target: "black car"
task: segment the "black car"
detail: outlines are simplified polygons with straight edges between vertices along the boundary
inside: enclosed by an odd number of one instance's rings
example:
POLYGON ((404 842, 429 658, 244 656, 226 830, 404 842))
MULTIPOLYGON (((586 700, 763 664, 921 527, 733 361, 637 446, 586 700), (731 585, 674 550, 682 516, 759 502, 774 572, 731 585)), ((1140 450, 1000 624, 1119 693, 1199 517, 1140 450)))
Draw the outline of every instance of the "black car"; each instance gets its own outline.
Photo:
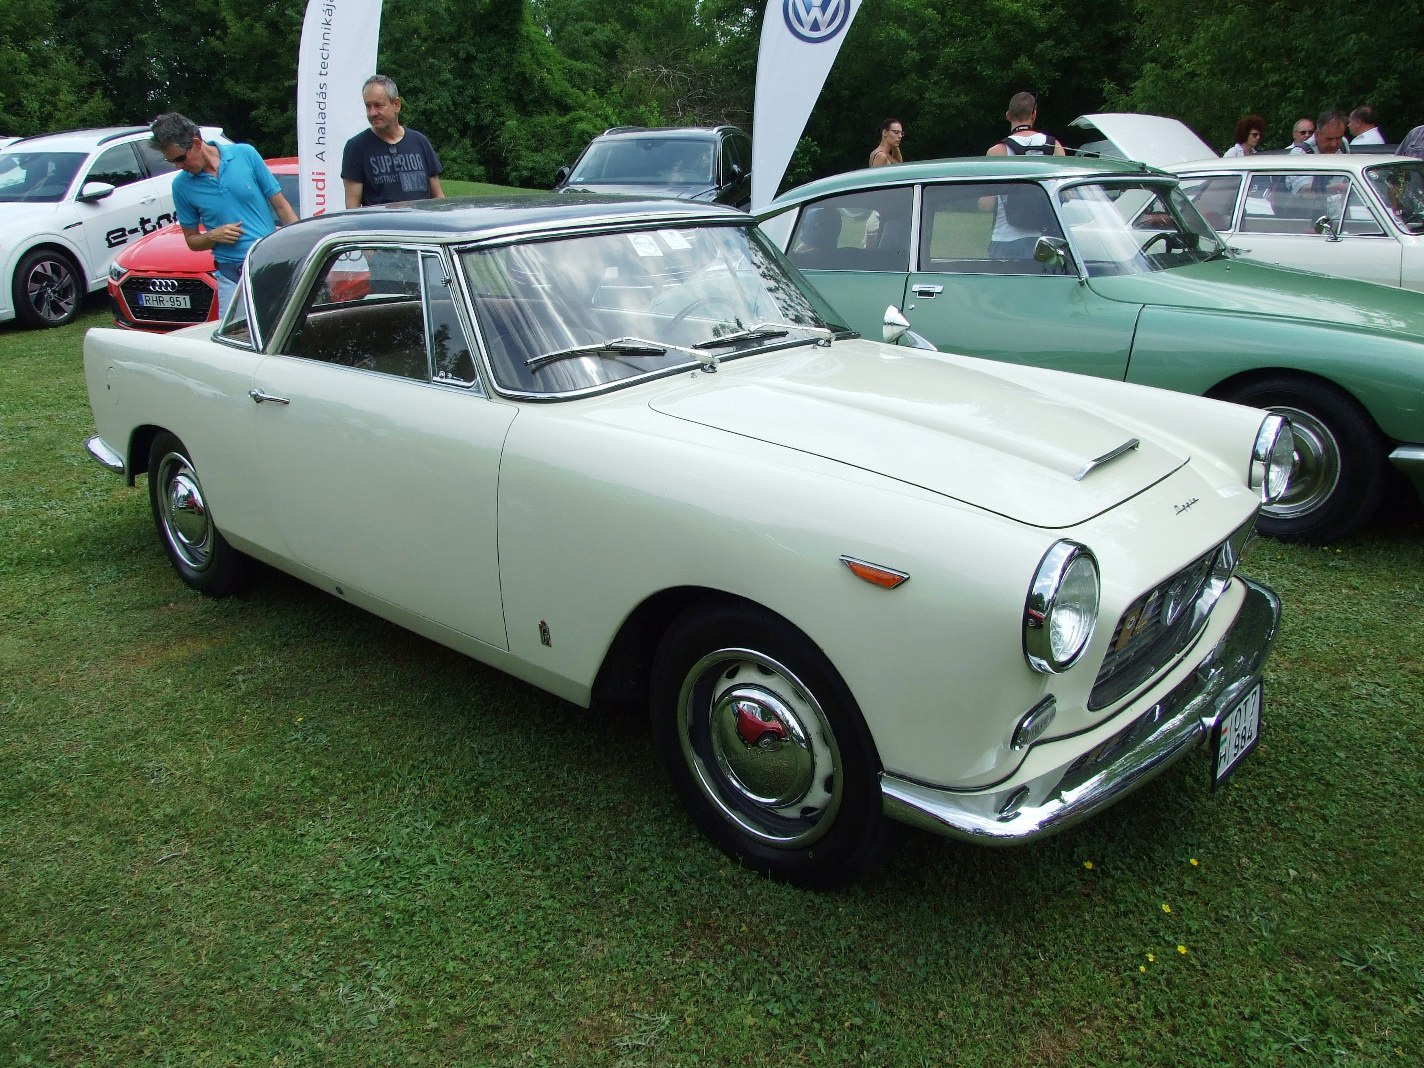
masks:
POLYGON ((660 128, 614 127, 593 139, 572 167, 561 167, 555 176, 554 190, 561 192, 589 192, 662 196, 727 204, 746 210, 751 196, 751 138, 733 126, 660 128))

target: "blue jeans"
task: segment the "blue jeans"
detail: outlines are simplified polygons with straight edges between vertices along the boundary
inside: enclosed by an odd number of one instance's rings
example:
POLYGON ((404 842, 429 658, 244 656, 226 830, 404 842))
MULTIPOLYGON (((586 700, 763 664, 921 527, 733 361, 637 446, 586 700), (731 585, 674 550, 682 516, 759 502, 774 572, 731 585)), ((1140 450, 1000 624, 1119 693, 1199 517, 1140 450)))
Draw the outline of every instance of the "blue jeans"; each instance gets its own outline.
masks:
POLYGON ((215 277, 217 288, 217 306, 218 318, 221 319, 230 305, 242 275, 242 263, 230 265, 226 264, 218 264, 215 277))

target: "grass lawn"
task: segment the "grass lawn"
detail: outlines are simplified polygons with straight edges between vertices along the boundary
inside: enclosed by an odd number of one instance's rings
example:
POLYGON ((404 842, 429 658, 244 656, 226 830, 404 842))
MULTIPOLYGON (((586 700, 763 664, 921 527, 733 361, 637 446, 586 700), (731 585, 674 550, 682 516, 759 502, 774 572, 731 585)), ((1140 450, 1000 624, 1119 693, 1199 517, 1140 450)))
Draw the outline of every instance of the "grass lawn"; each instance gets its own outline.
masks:
POLYGON ((1216 795, 1200 754, 1091 823, 1033 847, 993 852, 911 833, 877 878, 845 894, 811 895, 742 873, 695 832, 664 786, 642 720, 629 714, 597 718, 274 573, 238 599, 207 601, 176 581, 155 541, 144 486, 129 490, 81 452, 91 427, 81 369, 81 335, 106 319, 99 307, 58 332, 0 328, 0 1065, 984 1065, 1404 1065, 1424 1063, 1424 764, 1424 524, 1408 507, 1353 541, 1323 549, 1261 543, 1246 570, 1278 588, 1287 608, 1282 637, 1268 669, 1263 745, 1216 795))

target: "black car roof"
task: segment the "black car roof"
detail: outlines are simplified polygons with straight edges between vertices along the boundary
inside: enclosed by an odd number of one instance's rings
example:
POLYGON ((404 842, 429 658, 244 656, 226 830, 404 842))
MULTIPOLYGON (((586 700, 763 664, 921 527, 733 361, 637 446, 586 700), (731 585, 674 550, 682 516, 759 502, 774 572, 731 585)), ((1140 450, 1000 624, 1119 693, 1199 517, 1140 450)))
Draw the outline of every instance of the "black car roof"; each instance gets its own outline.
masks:
POLYGON ((525 196, 450 198, 344 211, 309 218, 279 229, 256 244, 249 253, 247 269, 253 296, 252 312, 262 337, 270 338, 289 298, 293 286, 311 255, 340 241, 371 244, 387 241, 463 244, 524 238, 539 239, 588 230, 720 224, 750 225, 747 214, 722 205, 688 201, 604 196, 538 194, 525 196))

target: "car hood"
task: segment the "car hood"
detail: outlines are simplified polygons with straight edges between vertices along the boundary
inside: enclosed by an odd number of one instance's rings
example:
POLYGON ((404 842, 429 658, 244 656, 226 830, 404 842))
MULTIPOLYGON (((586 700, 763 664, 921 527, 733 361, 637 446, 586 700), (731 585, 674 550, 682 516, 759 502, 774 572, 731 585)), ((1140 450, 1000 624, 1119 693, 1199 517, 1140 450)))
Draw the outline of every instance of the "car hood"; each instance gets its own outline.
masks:
POLYGON ((1224 259, 1139 275, 1090 278, 1091 288, 1105 298, 1132 303, 1315 322, 1330 326, 1404 335, 1415 341, 1424 334, 1424 299, 1418 294, 1391 287, 1247 261, 1224 259))
MULTIPOLYGON (((649 406, 662 414, 873 472, 1037 527, 1062 528, 1085 522, 1158 482, 1186 463, 1187 457, 1147 441, 1082 475, 1084 468, 1141 435, 1130 423, 1062 402, 1050 394, 1000 378, 991 363, 856 341, 841 341, 828 348, 803 349, 755 368, 727 364, 717 377, 697 375, 694 383, 658 395, 649 406)), ((1055 375, 1044 374, 1047 389, 1055 375)))
POLYGON ((1069 125, 1080 132, 1087 141, 1080 150, 1107 157, 1143 162, 1158 167, 1183 162, 1218 158, 1218 154, 1188 127, 1177 119, 1160 116, 1131 113, 1100 113, 1080 116, 1069 125))
POLYGON ((125 270, 139 270, 146 274, 213 272, 216 268, 211 251, 195 252, 188 247, 180 225, 173 224, 145 236, 123 250, 116 258, 116 263, 125 270))
POLYGON ((658 184, 572 183, 560 188, 559 192, 606 194, 630 196, 700 200, 712 200, 717 188, 707 183, 686 183, 658 184))

